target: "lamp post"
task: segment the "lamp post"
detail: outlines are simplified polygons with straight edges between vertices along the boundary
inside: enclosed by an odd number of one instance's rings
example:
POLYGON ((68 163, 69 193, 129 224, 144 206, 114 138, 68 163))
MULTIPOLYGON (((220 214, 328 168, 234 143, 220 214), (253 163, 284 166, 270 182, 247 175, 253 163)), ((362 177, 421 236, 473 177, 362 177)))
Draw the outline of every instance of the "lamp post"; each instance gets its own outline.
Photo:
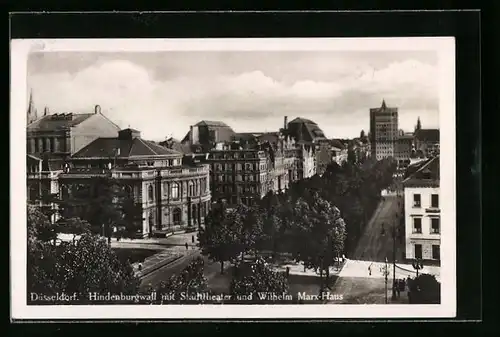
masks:
POLYGON ((424 267, 423 263, 421 259, 416 259, 412 262, 412 266, 416 271, 416 276, 417 278, 419 274, 419 270, 423 269, 424 267))
POLYGON ((388 266, 388 260, 386 256, 385 263, 384 273, 385 281, 385 303, 388 304, 388 273, 389 275, 388 266))

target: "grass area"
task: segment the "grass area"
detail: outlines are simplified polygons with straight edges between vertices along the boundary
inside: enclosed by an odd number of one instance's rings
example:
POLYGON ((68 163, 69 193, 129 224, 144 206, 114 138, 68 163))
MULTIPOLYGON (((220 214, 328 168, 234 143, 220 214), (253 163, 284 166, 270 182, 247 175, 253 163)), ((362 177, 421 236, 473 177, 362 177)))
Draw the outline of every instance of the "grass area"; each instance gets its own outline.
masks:
POLYGON ((112 249, 120 260, 124 261, 128 260, 131 264, 135 263, 142 262, 147 258, 161 252, 161 250, 146 249, 124 248, 112 248, 112 249))

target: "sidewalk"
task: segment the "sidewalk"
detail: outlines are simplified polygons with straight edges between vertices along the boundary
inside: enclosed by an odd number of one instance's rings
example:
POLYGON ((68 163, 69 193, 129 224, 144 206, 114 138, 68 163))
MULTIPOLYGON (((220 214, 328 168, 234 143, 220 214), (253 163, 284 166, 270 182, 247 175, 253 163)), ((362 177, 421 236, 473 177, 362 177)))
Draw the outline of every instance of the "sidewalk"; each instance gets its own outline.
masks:
MULTIPOLYGON (((377 262, 357 260, 347 260, 342 270, 338 275, 340 277, 352 277, 375 278, 385 278, 384 271, 386 264, 383 262, 377 262), (369 266, 371 269, 371 276, 369 270, 369 266)), ((416 275, 416 272, 411 265, 396 263, 396 272, 395 277, 401 279, 405 279, 410 275, 413 279, 416 275)), ((423 270, 419 271, 420 274, 425 273, 434 275, 439 282, 440 280, 440 267, 436 266, 424 266, 423 270)), ((387 263, 388 273, 388 278, 393 279, 393 263, 387 263)))

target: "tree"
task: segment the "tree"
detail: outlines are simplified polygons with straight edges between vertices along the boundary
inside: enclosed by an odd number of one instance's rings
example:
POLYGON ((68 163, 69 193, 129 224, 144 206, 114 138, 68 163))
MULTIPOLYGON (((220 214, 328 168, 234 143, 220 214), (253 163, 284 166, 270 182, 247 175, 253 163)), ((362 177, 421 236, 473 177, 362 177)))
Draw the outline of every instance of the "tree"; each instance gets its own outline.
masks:
POLYGON ((204 269, 204 261, 202 257, 198 257, 192 260, 188 266, 182 270, 180 274, 171 276, 167 281, 161 282, 157 290, 158 298, 162 305, 165 301, 168 303, 184 303, 189 302, 202 303, 207 300, 200 296, 207 291, 207 280, 203 273, 204 269))
POLYGON ((340 216, 340 211, 328 201, 322 198, 315 192, 312 199, 307 203, 305 198, 299 199, 294 205, 294 214, 295 218, 294 229, 295 238, 294 253, 296 260, 303 261, 306 268, 312 268, 320 271, 320 292, 323 291, 324 281, 328 281, 329 277, 329 268, 335 264, 335 260, 342 254, 346 237, 346 227, 344 221, 340 216), (323 272, 326 272, 326 280, 323 279, 323 272))
POLYGON ((127 263, 121 262, 103 239, 85 232, 79 239, 71 242, 62 242, 58 245, 40 240, 34 240, 28 246, 28 294, 33 293, 48 295, 53 295, 57 293, 76 294, 75 302, 86 303, 92 301, 88 294, 105 294, 109 292, 113 294, 136 294, 140 281, 134 275, 132 267, 127 263))
POLYGON ((228 212, 224 207, 213 207, 205 219, 205 227, 200 230, 198 234, 199 245, 200 245, 202 254, 208 256, 215 261, 221 262, 221 275, 224 271, 224 262, 233 260, 241 253, 241 249, 238 235, 234 230, 234 224, 232 221, 234 218, 234 212, 228 212))
POLYGON ((230 291, 233 300, 243 299, 243 295, 245 300, 252 302, 277 303, 272 299, 272 295, 278 295, 289 294, 288 282, 284 273, 273 271, 262 258, 258 258, 253 262, 240 262, 233 271, 233 277, 230 286, 230 291))
POLYGON ((409 302, 413 304, 440 304, 440 291, 441 285, 436 279, 434 275, 426 274, 424 273, 412 280, 410 280, 409 287, 409 302))
POLYGON ((46 242, 55 240, 57 237, 57 226, 51 223, 46 215, 37 207, 32 205, 27 205, 27 228, 28 240, 32 241, 34 240, 38 240, 46 242))
POLYGON ((356 164, 357 160, 356 155, 354 149, 350 148, 348 149, 347 162, 350 163, 352 165, 356 164))

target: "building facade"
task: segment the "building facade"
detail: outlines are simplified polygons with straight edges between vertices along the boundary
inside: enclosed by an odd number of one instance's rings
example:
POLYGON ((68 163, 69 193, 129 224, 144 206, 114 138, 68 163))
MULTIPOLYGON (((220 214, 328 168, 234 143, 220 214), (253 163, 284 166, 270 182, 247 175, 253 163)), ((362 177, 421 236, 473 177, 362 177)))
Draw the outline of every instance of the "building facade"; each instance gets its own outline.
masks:
POLYGON ((398 108, 392 107, 387 107, 384 99, 380 108, 370 108, 370 139, 372 154, 377 160, 379 160, 390 157, 395 157, 396 151, 396 142, 399 136, 398 121, 398 108))
POLYGON ((440 261, 441 229, 439 175, 439 155, 429 160, 414 173, 409 177, 403 181, 404 190, 405 228, 405 253, 407 259, 419 259, 440 261))
POLYGON ((71 156, 69 168, 59 175, 60 194, 62 199, 75 198, 81 200, 89 199, 93 186, 97 178, 111 177, 128 195, 140 209, 142 213, 142 219, 137 222, 137 236, 148 236, 160 234, 170 230, 201 225, 210 208, 211 195, 209 185, 209 167, 203 164, 191 165, 183 165, 183 154, 177 151, 166 148, 141 138, 138 131, 131 129, 125 129, 118 132, 118 137, 111 138, 98 138, 71 156))
POLYGON ((407 167, 410 163, 412 155, 413 143, 413 136, 409 136, 404 134, 400 135, 396 142, 396 146, 395 157, 398 163, 398 167, 403 168, 407 167))
POLYGON ((101 113, 101 106, 95 105, 93 113, 63 113, 49 114, 48 108, 45 108, 44 115, 27 126, 27 153, 39 157, 44 153, 52 153, 51 158, 66 158, 75 153, 94 140, 100 137, 115 137, 120 128, 101 113))
POLYGON ((440 151, 440 134, 439 129, 416 129, 414 136, 414 148, 417 153, 422 155, 428 158, 433 157, 439 155, 440 151))

